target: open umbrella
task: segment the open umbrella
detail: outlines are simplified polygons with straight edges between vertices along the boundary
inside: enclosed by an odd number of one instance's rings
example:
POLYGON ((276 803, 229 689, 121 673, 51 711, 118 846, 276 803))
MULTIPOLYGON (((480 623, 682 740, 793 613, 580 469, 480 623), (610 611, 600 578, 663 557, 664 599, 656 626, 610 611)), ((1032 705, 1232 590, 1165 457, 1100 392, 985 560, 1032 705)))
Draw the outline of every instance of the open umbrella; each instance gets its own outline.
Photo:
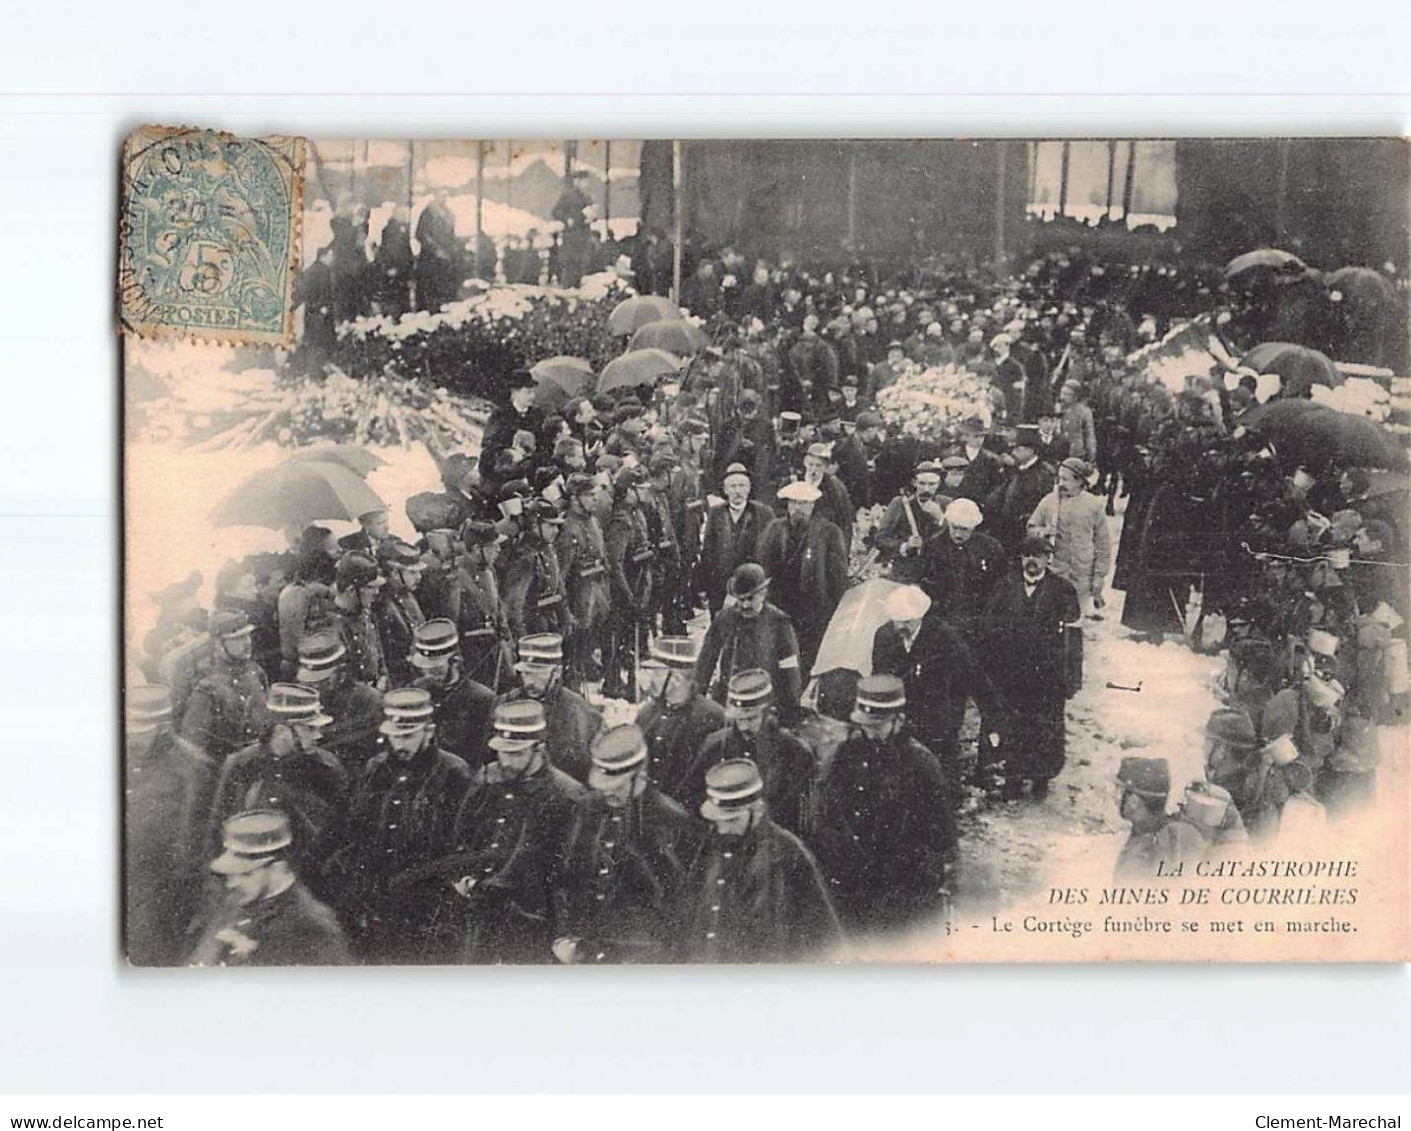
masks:
POLYGON ((662 296, 645 295, 629 298, 615 306, 608 317, 608 327, 611 333, 624 336, 632 334, 646 324, 662 320, 682 320, 680 310, 674 302, 662 296))
POLYGON ((604 368, 598 380, 598 392, 608 392, 617 388, 653 385, 662 377, 677 373, 682 365, 681 359, 661 349, 641 349, 629 351, 610 361, 604 368))
POLYGON ((1264 248, 1247 252, 1234 258, 1224 268, 1224 277, 1229 279, 1248 271, 1260 268, 1268 268, 1280 274, 1297 275, 1307 274, 1307 265, 1298 257, 1289 252, 1277 249, 1264 248))
POLYGON ((1251 408, 1236 419, 1236 423, 1271 440, 1286 467, 1301 464, 1316 468, 1327 464, 1404 471, 1409 468, 1407 455, 1394 434, 1370 418, 1346 413, 1306 400, 1276 399, 1251 408))
POLYGON ((559 355, 542 360, 531 367, 530 372, 536 382, 535 404, 548 411, 555 410, 569 399, 580 394, 593 383, 593 374, 590 364, 582 358, 559 355))
POLYGON ((353 520, 370 511, 384 509, 386 505, 361 477, 344 465, 296 458, 256 473, 245 480, 220 502, 212 515, 216 526, 246 525, 282 529, 292 526, 302 527, 319 520, 353 520))
POLYGON ((708 337, 698 326, 684 320, 660 320, 643 325, 632 336, 630 348, 634 350, 649 348, 661 349, 684 357, 696 354, 710 344, 708 337))
POLYGON ((1355 302, 1366 303, 1382 302, 1395 305, 1398 301, 1398 293, 1394 282, 1376 269, 1360 266, 1347 266, 1339 269, 1325 276, 1325 282, 1330 292, 1337 292, 1336 302, 1351 299, 1355 302))
POLYGON ((1261 374, 1276 374, 1281 378, 1282 392, 1285 397, 1296 397, 1305 395, 1309 386, 1316 383, 1335 388, 1344 384, 1344 378, 1330 359, 1318 350, 1288 342, 1266 342, 1246 352, 1240 363, 1261 374))
POLYGON ((386 461, 363 448, 352 444, 338 444, 331 443, 317 445, 306 449, 302 449, 290 457, 290 461, 309 461, 338 464, 364 479, 373 471, 386 465, 386 461))

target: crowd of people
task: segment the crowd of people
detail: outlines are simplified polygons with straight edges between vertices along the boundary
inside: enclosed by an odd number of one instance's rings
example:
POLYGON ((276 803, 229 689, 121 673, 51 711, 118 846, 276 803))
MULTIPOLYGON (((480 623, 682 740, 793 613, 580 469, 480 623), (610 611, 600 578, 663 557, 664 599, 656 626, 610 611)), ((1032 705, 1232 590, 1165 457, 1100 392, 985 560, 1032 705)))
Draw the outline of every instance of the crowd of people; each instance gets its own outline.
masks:
MULTIPOLYGON (((1192 573, 1190 542, 1162 557, 1159 540, 1183 529, 1152 516, 1198 496, 1200 475, 1262 487, 1237 524, 1253 548, 1224 586, 1251 610, 1232 645, 1231 705, 1211 720, 1210 771, 1174 816, 1167 813, 1161 760, 1124 760, 1122 813, 1135 830, 1121 867, 1153 861, 1197 809, 1205 842, 1269 833, 1291 798, 1366 793, 1347 761, 1407 689, 1352 677, 1372 646, 1387 673, 1406 580, 1359 582, 1318 555, 1350 549, 1399 561, 1403 540, 1354 470, 1283 468, 1239 434, 1250 391, 1198 376, 1177 396, 1128 369, 1125 357, 1181 313, 1138 266, 1116 287, 1100 267, 1055 254, 1008 278, 971 267, 923 279, 753 263, 727 249, 694 265, 680 301, 705 319, 714 344, 657 387, 575 397, 546 413, 528 372, 508 375, 477 454, 434 448, 444 488, 405 500, 417 543, 393 537, 387 511, 372 511, 341 541, 319 524, 300 531, 294 549, 225 565, 209 613, 196 604, 197 577, 161 595, 162 618, 142 649, 147 685, 128 689, 128 954, 139 964, 757 961, 836 953, 849 939, 931 922, 947 910, 960 851, 956 817, 963 803, 1040 803, 1065 764, 1065 702, 1082 684, 1083 623, 1102 618, 1114 554, 1108 519, 1125 496, 1128 516, 1115 557, 1128 625, 1148 635, 1183 630, 1165 601, 1192 573), (956 364, 985 381, 989 409, 925 438, 891 427, 876 398, 909 370, 956 364), (851 588, 878 565, 892 578, 879 628, 853 666, 817 670, 832 616, 851 588), (1190 463, 1192 438, 1270 473, 1239 478, 1229 460, 1190 463), (602 700, 630 702, 634 720, 605 723, 602 700), (961 740, 968 711, 979 723, 974 746, 961 740)), ((1216 305, 1211 287, 1191 286, 1188 300, 1216 305)))

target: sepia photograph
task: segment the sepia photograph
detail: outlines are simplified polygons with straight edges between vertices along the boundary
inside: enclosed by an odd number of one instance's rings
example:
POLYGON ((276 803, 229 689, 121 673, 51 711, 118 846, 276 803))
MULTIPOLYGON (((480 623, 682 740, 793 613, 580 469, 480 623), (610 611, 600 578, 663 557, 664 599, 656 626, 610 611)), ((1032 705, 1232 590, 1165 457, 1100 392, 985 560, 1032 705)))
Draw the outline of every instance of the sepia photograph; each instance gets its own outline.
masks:
POLYGON ((1411 536, 1411 147, 1400 137, 438 140, 252 137, 153 123, 126 136, 116 208, 122 486, 121 952, 132 967, 1078 962, 1405 962, 1408 940, 1408 540, 1411 536))

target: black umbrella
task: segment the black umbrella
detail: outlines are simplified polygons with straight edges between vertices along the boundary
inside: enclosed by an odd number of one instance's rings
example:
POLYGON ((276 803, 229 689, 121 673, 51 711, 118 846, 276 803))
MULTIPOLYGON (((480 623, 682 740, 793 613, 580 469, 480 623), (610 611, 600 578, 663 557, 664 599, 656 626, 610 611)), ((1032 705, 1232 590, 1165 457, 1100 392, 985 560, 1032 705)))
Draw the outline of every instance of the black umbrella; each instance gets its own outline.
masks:
POLYGON ((1261 374, 1277 374, 1281 380, 1281 394, 1286 397, 1304 396, 1313 383, 1335 388, 1344 384, 1344 378, 1330 358, 1316 349, 1288 342, 1266 342, 1248 351, 1241 360, 1241 364, 1261 374))
POLYGON ((1288 466, 1300 464, 1316 468, 1325 465, 1408 470, 1407 453, 1393 433, 1369 418, 1341 412, 1311 401, 1276 399, 1254 407, 1236 418, 1235 423, 1272 441, 1281 460, 1288 466))

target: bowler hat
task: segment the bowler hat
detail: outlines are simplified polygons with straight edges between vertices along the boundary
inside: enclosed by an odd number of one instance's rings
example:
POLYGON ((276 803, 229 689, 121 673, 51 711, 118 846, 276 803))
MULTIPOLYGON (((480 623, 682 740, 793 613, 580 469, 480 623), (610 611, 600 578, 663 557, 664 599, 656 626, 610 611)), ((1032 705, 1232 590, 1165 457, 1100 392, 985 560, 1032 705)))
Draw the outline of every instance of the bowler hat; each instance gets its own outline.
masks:
POLYGON ((235 875, 252 872, 281 857, 293 840, 290 822, 284 813, 274 810, 249 810, 232 815, 222 824, 222 854, 209 863, 209 870, 218 874, 235 875))
POLYGON ((762 566, 753 562, 745 562, 736 567, 727 585, 727 594, 736 599, 746 599, 769 585, 769 579, 762 566))
POLYGON ((751 478, 750 472, 744 464, 740 463, 732 463, 726 469, 722 481, 726 481, 735 476, 742 476, 748 479, 751 478))

